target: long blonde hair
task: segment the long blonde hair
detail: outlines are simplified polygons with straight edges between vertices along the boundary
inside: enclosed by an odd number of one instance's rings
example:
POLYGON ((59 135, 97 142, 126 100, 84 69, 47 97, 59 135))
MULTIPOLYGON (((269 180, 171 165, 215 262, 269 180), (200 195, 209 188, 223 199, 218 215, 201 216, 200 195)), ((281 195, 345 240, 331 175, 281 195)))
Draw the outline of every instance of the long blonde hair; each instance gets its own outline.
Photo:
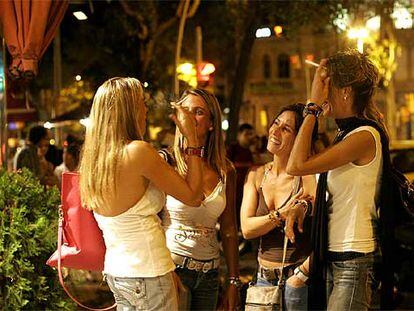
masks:
MULTIPOLYGON (((226 154, 223 136, 221 129, 221 111, 219 103, 216 97, 211 93, 205 90, 200 89, 186 90, 181 97, 180 101, 184 100, 187 96, 192 95, 201 97, 207 106, 211 116, 213 130, 209 131, 206 145, 204 146, 208 165, 213 168, 222 180, 225 180, 227 170, 229 163, 226 158, 226 154)), ((173 151, 178 172, 183 176, 185 176, 187 172, 187 165, 183 156, 183 151, 185 147, 185 139, 177 127, 173 151)))
POLYGON ((80 186, 82 202, 90 209, 105 206, 107 195, 116 193, 117 189, 116 181, 118 176, 120 159, 122 159, 127 143, 134 140, 142 140, 144 131, 140 127, 140 121, 144 116, 144 96, 143 89, 140 82, 134 78, 121 78, 117 77, 108 80, 99 87, 94 97, 93 103, 90 115, 91 125, 87 127, 85 139, 80 164, 80 186))

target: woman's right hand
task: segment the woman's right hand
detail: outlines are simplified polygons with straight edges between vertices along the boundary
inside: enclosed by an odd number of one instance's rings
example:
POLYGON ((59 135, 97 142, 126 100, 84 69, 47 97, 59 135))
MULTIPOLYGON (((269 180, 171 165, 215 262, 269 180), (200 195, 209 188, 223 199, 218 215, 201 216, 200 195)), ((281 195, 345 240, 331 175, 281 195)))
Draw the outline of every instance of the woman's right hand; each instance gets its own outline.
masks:
POLYGON ((193 114, 184 108, 180 105, 178 105, 172 104, 175 109, 176 113, 171 115, 170 116, 170 117, 175 123, 184 137, 186 137, 190 144, 197 141, 197 137, 196 120, 193 114))
POLYGON ((321 107, 324 102, 328 99, 329 81, 330 79, 327 74, 327 70, 326 66, 327 62, 327 59, 322 59, 319 66, 316 71, 314 77, 312 84, 311 91, 310 102, 314 103, 321 107))

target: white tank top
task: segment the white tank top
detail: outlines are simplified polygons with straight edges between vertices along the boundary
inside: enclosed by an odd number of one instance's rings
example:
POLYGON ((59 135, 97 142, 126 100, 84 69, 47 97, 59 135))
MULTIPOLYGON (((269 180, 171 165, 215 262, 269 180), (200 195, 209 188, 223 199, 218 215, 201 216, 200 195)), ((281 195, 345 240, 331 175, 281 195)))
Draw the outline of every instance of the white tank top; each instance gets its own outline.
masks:
POLYGON ((166 244, 164 232, 159 219, 157 213, 161 211, 165 203, 165 194, 150 183, 149 184, 142 198, 132 207, 125 212, 114 217, 106 217, 93 213, 102 232, 106 246, 104 272, 116 277, 154 277, 163 275, 176 269, 166 244))
POLYGON ((172 197, 167 195, 166 205, 162 214, 162 222, 166 233, 167 245, 171 252, 184 256, 190 257, 200 260, 209 260, 219 258, 219 247, 217 237, 216 226, 218 219, 224 210, 226 203, 225 184, 220 180, 210 195, 206 197, 199 207, 194 207, 188 206, 172 197))
POLYGON ((382 152, 380 136, 379 132, 372 127, 366 126, 362 126, 352 131, 346 135, 344 139, 353 134, 362 131, 367 131, 371 133, 375 140, 376 151, 373 160, 368 164, 359 166, 352 163, 349 163, 328 172, 327 181, 327 188, 329 196, 328 203, 329 220, 328 225, 329 234, 328 245, 329 250, 339 252, 352 251, 367 253, 374 251, 376 247, 375 228, 375 223, 377 219, 376 205, 376 201, 380 187, 380 181, 382 173, 382 152))

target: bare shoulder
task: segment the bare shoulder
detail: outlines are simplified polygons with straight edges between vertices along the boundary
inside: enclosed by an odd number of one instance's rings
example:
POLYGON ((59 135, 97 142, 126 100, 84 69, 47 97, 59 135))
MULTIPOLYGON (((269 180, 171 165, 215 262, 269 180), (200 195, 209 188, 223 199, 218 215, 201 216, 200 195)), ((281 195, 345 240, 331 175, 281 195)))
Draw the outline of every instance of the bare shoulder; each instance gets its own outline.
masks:
POLYGON ((139 140, 135 140, 135 141, 130 142, 126 147, 127 156, 133 159, 142 159, 149 156, 156 154, 155 150, 151 144, 147 142, 139 140))

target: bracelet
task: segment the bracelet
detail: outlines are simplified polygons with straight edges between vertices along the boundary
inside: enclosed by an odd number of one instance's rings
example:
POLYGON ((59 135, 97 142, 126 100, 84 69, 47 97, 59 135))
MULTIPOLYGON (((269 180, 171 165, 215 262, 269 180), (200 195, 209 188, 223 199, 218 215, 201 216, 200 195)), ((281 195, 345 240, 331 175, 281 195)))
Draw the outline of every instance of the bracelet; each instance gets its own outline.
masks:
POLYGON ((282 223, 282 219, 280 217, 280 213, 276 210, 269 212, 268 217, 270 220, 278 225, 282 223))
POLYGON ((304 109, 303 112, 303 117, 305 117, 308 115, 313 115, 317 118, 320 116, 323 111, 323 109, 316 104, 311 102, 307 104, 306 104, 304 109))
POLYGON ((205 150, 203 145, 202 147, 197 147, 199 148, 193 147, 189 147, 185 148, 184 153, 189 156, 197 156, 201 158, 203 158, 205 154, 205 150))
POLYGON ((236 288, 240 289, 242 286, 243 285, 242 282, 241 282, 239 277, 231 276, 233 277, 229 277, 229 284, 236 286, 236 288))

